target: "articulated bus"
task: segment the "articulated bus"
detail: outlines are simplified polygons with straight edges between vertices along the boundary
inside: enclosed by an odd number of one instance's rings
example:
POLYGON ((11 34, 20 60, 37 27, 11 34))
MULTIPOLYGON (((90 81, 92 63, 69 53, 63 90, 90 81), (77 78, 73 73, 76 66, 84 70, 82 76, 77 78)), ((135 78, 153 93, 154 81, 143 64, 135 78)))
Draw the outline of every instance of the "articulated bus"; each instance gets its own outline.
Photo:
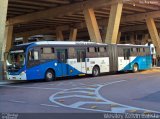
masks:
POLYGON ((44 79, 47 81, 53 80, 58 77, 74 76, 79 75, 90 74, 97 77, 100 73, 112 72, 123 71, 131 71, 136 72, 140 70, 145 70, 151 68, 152 62, 151 58, 150 47, 142 45, 118 44, 106 44, 90 42, 81 42, 59 41, 42 41, 38 42, 34 42, 25 44, 17 45, 10 49, 7 56, 6 60, 7 74, 7 80, 40 80, 44 79))

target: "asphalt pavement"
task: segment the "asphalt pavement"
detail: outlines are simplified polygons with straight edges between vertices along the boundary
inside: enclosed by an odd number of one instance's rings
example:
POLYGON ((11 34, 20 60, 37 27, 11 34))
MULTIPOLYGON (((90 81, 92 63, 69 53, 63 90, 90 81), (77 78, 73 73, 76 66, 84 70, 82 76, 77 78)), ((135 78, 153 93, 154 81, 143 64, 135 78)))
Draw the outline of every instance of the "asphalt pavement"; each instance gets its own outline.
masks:
POLYGON ((97 77, 89 77, 89 76, 69 78, 57 79, 56 81, 48 82, 40 81, 36 81, 26 82, 28 81, 20 82, 6 82, 4 81, 0 83, 0 112, 3 113, 11 113, 9 112, 16 113, 159 113, 160 111, 160 81, 159 77, 160 75, 158 71, 147 71, 149 72, 129 73, 124 73, 112 75, 108 74, 97 77))

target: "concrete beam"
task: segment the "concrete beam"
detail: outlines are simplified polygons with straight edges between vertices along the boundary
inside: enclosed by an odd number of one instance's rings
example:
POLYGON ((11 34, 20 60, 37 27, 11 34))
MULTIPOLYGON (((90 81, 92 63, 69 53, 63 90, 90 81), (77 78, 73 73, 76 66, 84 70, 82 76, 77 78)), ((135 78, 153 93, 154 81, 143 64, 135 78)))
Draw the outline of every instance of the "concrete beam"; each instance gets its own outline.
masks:
POLYGON ((73 27, 70 31, 69 40, 74 41, 76 41, 77 35, 77 33, 78 29, 74 28, 73 27))
POLYGON ((122 22, 124 23, 125 22, 140 21, 142 21, 148 18, 160 18, 160 11, 155 11, 153 12, 149 12, 137 14, 124 16, 121 21, 122 22))
POLYGON ((42 28, 44 29, 40 29, 29 31, 17 33, 14 34, 15 37, 19 37, 28 36, 38 35, 42 34, 51 33, 54 31, 54 32, 56 31, 50 28, 42 28))
POLYGON ((101 43, 102 41, 102 40, 99 29, 96 18, 95 14, 93 9, 85 9, 84 12, 85 19, 86 23, 90 38, 91 41, 97 42, 101 43))
MULTIPOLYGON (((120 27, 120 31, 122 32, 126 32, 137 31, 141 31, 148 30, 147 25, 145 24, 143 25, 136 25, 128 26, 120 27)), ((160 24, 158 23, 156 23, 156 27, 159 28, 160 28, 160 24)))
POLYGON ((120 0, 118 3, 111 6, 109 21, 108 25, 107 30, 105 41, 105 43, 111 43, 116 44, 117 40, 118 33, 120 24, 121 16, 122 12, 123 2, 120 0))
POLYGON ((102 7, 103 6, 107 6, 117 2, 119 0, 97 0, 99 1, 95 0, 86 0, 88 1, 80 2, 72 4, 59 7, 53 8, 46 10, 37 12, 24 15, 15 17, 14 18, 10 18, 9 20, 10 24, 17 24, 33 21, 43 19, 54 19, 56 17, 60 17, 66 15, 70 15, 77 12, 82 11, 85 9, 94 8, 102 7))
MULTIPOLYGON (((133 15, 123 16, 121 20, 121 23, 130 22, 137 21, 141 21, 146 19, 146 16, 150 15, 148 14, 152 15, 152 17, 156 18, 160 17, 160 11, 153 11, 155 12, 150 12, 144 13, 133 15)), ((130 31, 143 30, 147 30, 147 26, 145 25, 135 25, 133 26, 121 27, 120 31, 123 32, 130 31)), ((41 34, 46 33, 54 30, 51 28, 44 28, 44 29, 29 31, 25 32, 25 33, 29 33, 31 35, 36 35, 40 33, 40 34, 43 33, 41 34), (53 30, 50 30, 51 29, 53 30)), ((77 23, 73 26, 76 28, 81 29, 86 28, 86 23, 84 22, 80 22, 82 23, 77 23)), ((101 26, 106 26, 106 23, 108 23, 108 20, 106 19, 100 19, 102 20, 97 20, 98 24, 101 26)), ((61 30, 69 30, 70 28, 70 26, 68 25, 64 25, 66 26, 59 26, 61 30)), ((16 33, 16 36, 23 36, 24 33, 20 33, 16 33)), ((156 24, 157 27, 160 28, 160 24, 156 24)))
POLYGON ((146 21, 149 32, 153 43, 156 48, 156 52, 158 56, 159 55, 160 57, 160 40, 156 26, 153 18, 147 18, 146 21))

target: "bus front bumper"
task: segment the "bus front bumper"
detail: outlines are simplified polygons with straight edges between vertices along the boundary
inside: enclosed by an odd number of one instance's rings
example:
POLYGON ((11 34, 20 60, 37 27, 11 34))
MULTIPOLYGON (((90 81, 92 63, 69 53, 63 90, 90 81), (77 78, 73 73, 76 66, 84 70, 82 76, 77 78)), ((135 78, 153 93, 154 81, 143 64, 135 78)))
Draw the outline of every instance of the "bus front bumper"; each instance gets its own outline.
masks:
POLYGON ((10 80, 27 80, 27 77, 25 72, 23 72, 18 75, 9 75, 11 74, 7 73, 7 79, 10 80))

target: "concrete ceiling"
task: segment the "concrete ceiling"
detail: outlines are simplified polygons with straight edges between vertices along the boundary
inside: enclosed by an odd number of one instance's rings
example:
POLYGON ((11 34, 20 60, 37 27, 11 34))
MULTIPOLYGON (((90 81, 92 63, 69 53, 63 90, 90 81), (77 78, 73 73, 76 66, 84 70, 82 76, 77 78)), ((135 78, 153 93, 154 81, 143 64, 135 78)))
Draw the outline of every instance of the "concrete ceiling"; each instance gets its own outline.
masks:
MULTIPOLYGON (((83 13, 83 9, 93 6, 95 11, 96 17, 99 22, 99 24, 105 24, 105 21, 107 26, 107 19, 109 18, 110 8, 111 5, 109 1, 110 0, 97 0, 95 3, 96 0, 9 0, 8 14, 7 17, 8 21, 10 21, 14 23, 14 32, 16 33, 29 31, 42 29, 45 28, 49 28, 54 30, 59 26, 65 26, 67 25, 71 27, 75 27, 78 25, 84 24, 85 22, 83 13), (106 6, 104 3, 104 5, 102 4, 106 1, 106 6), (77 8, 78 5, 81 8, 77 8), (17 19, 21 19, 17 21, 16 22, 17 19), (93 1, 94 3, 91 2, 93 1)), ((156 17, 155 18, 158 25, 160 22, 160 14, 159 16, 160 8, 160 1, 158 0, 123 0, 124 2, 122 17, 122 21, 120 25, 122 27, 134 26, 141 25, 145 25, 145 20, 144 18, 139 19, 140 15, 144 16, 149 13, 155 12, 156 17), (137 16, 135 15, 138 15, 139 20, 135 20, 137 16), (158 18, 157 16, 158 13, 158 18)), ((117 0, 112 0, 115 1, 117 0)))

